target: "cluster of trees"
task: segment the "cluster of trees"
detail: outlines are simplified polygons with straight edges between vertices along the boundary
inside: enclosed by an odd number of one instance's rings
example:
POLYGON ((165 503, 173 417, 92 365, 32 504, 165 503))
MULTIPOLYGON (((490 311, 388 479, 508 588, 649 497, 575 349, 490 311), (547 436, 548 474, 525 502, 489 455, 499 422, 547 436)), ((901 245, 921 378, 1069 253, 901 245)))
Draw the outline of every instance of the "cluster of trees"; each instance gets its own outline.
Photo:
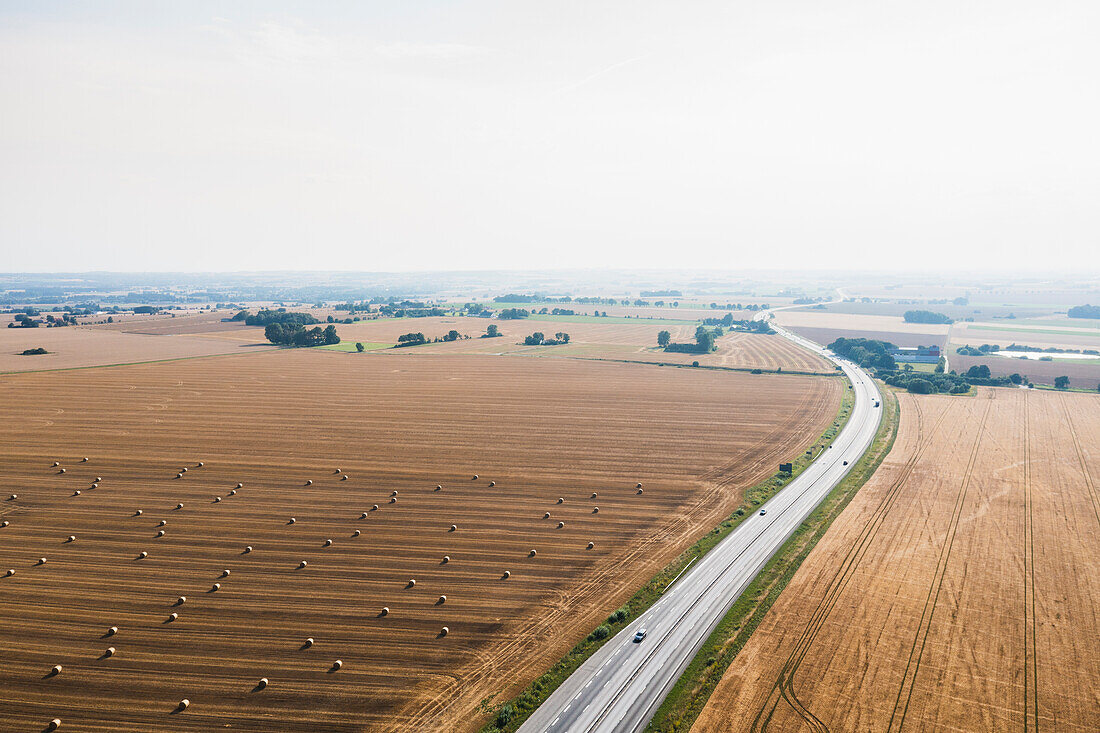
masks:
POLYGON ((565 344, 569 343, 570 337, 568 333, 562 332, 557 332, 553 339, 549 339, 541 332, 536 332, 524 338, 524 345, 533 346, 548 346, 565 344))
POLYGON ((22 352, 22 355, 42 355, 50 353, 42 347, 37 347, 35 348, 27 349, 22 352))
POLYGON ((644 290, 639 293, 643 297, 682 297, 682 292, 678 290, 644 290))
POLYGON ((77 321, 76 316, 66 313, 56 316, 48 313, 43 320, 37 320, 32 316, 37 316, 41 313, 34 309, 25 309, 29 311, 33 311, 33 315, 26 312, 17 312, 14 316, 14 320, 8 323, 8 328, 37 328, 45 324, 46 327, 61 327, 73 325, 77 325, 77 321))
POLYGON ((486 333, 481 336, 481 338, 493 338, 502 336, 499 330, 499 327, 495 324, 491 324, 487 326, 486 333))
POLYGON ((897 369, 897 363, 888 351, 898 348, 892 343, 879 340, 862 338, 845 338, 841 337, 829 344, 827 348, 863 367, 873 368, 880 371, 893 371, 897 369))
POLYGON ((248 314, 247 311, 241 311, 246 314, 244 318, 245 324, 251 326, 266 326, 277 324, 286 329, 296 330, 296 327, 302 327, 319 323, 318 319, 308 313, 298 312, 288 312, 284 307, 277 310, 264 309, 255 314, 248 314))
POLYGON ((683 353, 710 353, 716 349, 716 341, 723 333, 722 327, 710 328, 704 325, 699 325, 695 334, 695 343, 671 343, 669 331, 661 331, 658 335, 658 345, 668 352, 683 353))
POLYGON ((399 347, 414 346, 424 344, 428 342, 424 334, 420 332, 414 333, 407 333, 398 337, 398 342, 395 347, 399 347))
POLYGON ((530 316, 529 310, 517 308, 507 308, 501 310, 498 315, 498 318, 504 320, 513 320, 526 318, 530 316))
POLYGON ((997 344, 983 344, 977 348, 967 345, 956 348, 956 353, 963 355, 981 356, 1002 351, 1037 353, 1066 353, 1100 355, 1100 351, 1093 349, 1079 349, 1052 347, 1039 347, 1013 343, 1003 347, 997 344))
POLYGON ((1081 318, 1100 319, 1100 306, 1095 306, 1087 304, 1085 305, 1072 307, 1068 309, 1067 315, 1071 318, 1081 318))
POLYGON ((903 318, 906 323, 939 324, 949 324, 954 321, 946 315, 941 313, 925 310, 909 310, 904 313, 903 318))
POLYGON ((336 344, 340 343, 340 338, 337 334, 334 325, 329 325, 323 330, 318 326, 307 330, 304 325, 293 321, 285 323, 276 321, 266 324, 265 329, 265 336, 271 343, 281 345, 296 347, 307 347, 336 344))
POLYGON ((703 324, 711 326, 721 326, 741 331, 765 334, 775 334, 774 330, 766 320, 734 320, 732 313, 728 313, 721 318, 707 318, 703 319, 703 324))
POLYGON ((713 310, 744 310, 751 311, 768 310, 770 306, 766 303, 762 304, 753 304, 731 303, 721 304, 714 302, 709 304, 709 308, 713 310))

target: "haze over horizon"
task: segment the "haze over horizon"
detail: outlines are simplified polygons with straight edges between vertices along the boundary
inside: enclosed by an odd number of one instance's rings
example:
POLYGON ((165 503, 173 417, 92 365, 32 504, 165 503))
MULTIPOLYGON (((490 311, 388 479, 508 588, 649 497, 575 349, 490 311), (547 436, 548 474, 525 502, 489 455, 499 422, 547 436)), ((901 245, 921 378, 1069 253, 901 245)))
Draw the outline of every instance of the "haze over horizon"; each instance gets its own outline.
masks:
POLYGON ((422 270, 596 268, 985 269, 1096 269, 1100 222, 1100 90, 1094 80, 1100 64, 1100 6, 1090 2, 886 4, 855 0, 823 7, 801 2, 723 4, 466 2, 462 3, 102 3, 94 10, 76 3, 17 0, 0 7, 0 234, 6 271, 422 270))

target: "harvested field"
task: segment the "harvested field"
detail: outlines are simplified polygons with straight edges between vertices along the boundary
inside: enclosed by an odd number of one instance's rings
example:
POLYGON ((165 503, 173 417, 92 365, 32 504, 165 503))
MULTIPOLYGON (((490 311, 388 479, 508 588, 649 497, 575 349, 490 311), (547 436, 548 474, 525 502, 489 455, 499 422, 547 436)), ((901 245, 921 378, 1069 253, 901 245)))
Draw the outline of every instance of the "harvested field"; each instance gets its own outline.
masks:
POLYGON ((239 331, 250 332, 250 338, 254 339, 257 333, 263 338, 262 329, 247 327, 242 323, 223 320, 233 316, 235 312, 223 310, 181 315, 164 314, 129 320, 118 320, 114 323, 96 326, 100 329, 142 334, 165 335, 192 334, 225 331, 239 331))
POLYGON ((951 329, 951 325, 907 323, 899 316, 864 315, 793 309, 777 311, 775 317, 779 324, 801 334, 803 329, 822 329, 832 332, 849 332, 836 335, 850 337, 871 337, 864 335, 869 333, 892 334, 884 339, 900 345, 899 340, 907 335, 916 336, 919 344, 942 343, 951 329))
POLYGON ((93 370, 9 375, 0 384, 0 433, 5 449, 0 482, 19 498, 0 503, 7 526, 0 530, 0 566, 17 572, 0 580, 0 729, 39 730, 54 717, 81 731, 212 730, 456 730, 477 726, 480 700, 496 693, 505 699, 548 667, 653 574, 739 503, 739 493, 816 438, 835 416, 842 383, 835 379, 745 374, 572 360, 440 355, 401 359, 298 350, 93 370))
POLYGON ((1056 377, 1064 375, 1070 377, 1070 387, 1096 390, 1100 382, 1100 363, 1078 363, 1074 360, 1064 360, 1044 361, 1003 357, 975 356, 966 356, 955 353, 948 353, 950 368, 962 373, 974 365, 988 365, 993 376, 1002 376, 1018 373, 1027 377, 1034 383, 1052 385, 1056 377))
POLYGON ((238 327, 249 333, 233 333, 231 337, 222 338, 219 334, 204 335, 155 335, 108 330, 101 326, 100 327, 27 328, 0 329, 0 372, 33 371, 129 363, 272 349, 264 338, 262 329, 238 327), (35 356, 21 356, 23 350, 43 346, 50 354, 35 356))
POLYGON ((807 327, 801 326, 788 329, 801 336, 824 346, 828 345, 838 338, 862 338, 882 340, 904 347, 925 346, 935 344, 943 348, 948 336, 944 334, 910 333, 882 331, 855 331, 844 329, 807 327))
MULTIPOLYGON (((647 350, 638 360, 691 364, 694 360, 705 366, 717 366, 737 368, 757 368, 773 371, 778 368, 789 371, 800 371, 834 373, 834 369, 828 361, 780 336, 734 332, 722 337, 717 342, 717 351, 710 354, 677 353, 647 350)), ((690 334, 681 334, 680 340, 689 341, 694 339, 694 328, 690 334)))
POLYGON ((739 730, 765 731, 822 730, 1094 731, 1100 716, 1100 614, 1100 550, 1095 540, 1100 527, 1100 396, 981 388, 975 398, 917 397, 901 393, 901 428, 892 453, 811 553, 725 675, 693 729, 701 732, 739 730))

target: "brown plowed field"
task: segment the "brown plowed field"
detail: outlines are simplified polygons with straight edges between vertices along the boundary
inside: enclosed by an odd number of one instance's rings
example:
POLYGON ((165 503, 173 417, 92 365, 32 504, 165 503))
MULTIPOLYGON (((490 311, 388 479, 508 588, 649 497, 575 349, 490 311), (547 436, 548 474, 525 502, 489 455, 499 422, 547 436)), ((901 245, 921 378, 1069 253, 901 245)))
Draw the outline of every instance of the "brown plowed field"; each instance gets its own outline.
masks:
POLYGON ((1080 363, 1075 360, 1056 360, 1052 361, 1026 360, 1015 358, 966 356, 951 352, 949 358, 950 368, 964 374, 972 365, 985 365, 989 367, 993 376, 1003 376, 1018 373, 1029 378, 1034 383, 1052 385, 1057 376, 1069 376, 1071 387, 1096 390, 1100 384, 1100 363, 1080 363))
POLYGON ((917 397, 901 394, 901 427, 895 446, 884 463, 817 545, 726 673, 693 729, 698 732, 740 730, 763 731, 1096 731, 1100 713, 1100 489, 1100 396, 985 388, 975 398, 917 397))
POLYGON ((302 350, 87 370, 9 375, 0 382, 0 484, 19 498, 0 502, 6 526, 0 531, 0 582, 0 729, 39 731, 53 716, 80 731, 214 730, 462 730, 480 723, 479 702, 495 693, 503 700, 540 674, 653 574, 738 504, 740 491, 810 442, 832 421, 840 396, 840 380, 744 374, 574 360, 442 355, 406 359, 302 350), (192 703, 181 713, 172 712, 183 697, 192 703))

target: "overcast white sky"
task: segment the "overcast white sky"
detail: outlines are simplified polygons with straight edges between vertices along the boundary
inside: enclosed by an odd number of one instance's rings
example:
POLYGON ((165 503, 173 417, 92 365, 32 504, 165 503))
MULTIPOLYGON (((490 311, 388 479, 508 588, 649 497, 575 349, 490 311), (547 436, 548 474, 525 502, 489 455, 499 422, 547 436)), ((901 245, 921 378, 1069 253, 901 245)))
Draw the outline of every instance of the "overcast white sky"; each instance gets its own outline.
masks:
POLYGON ((990 259, 1014 267, 1100 264, 1100 3, 1008 0, 641 2, 503 0, 499 2, 63 2, 3 0, 0 11, 0 271, 315 269, 384 270, 579 267, 980 267, 990 259))

